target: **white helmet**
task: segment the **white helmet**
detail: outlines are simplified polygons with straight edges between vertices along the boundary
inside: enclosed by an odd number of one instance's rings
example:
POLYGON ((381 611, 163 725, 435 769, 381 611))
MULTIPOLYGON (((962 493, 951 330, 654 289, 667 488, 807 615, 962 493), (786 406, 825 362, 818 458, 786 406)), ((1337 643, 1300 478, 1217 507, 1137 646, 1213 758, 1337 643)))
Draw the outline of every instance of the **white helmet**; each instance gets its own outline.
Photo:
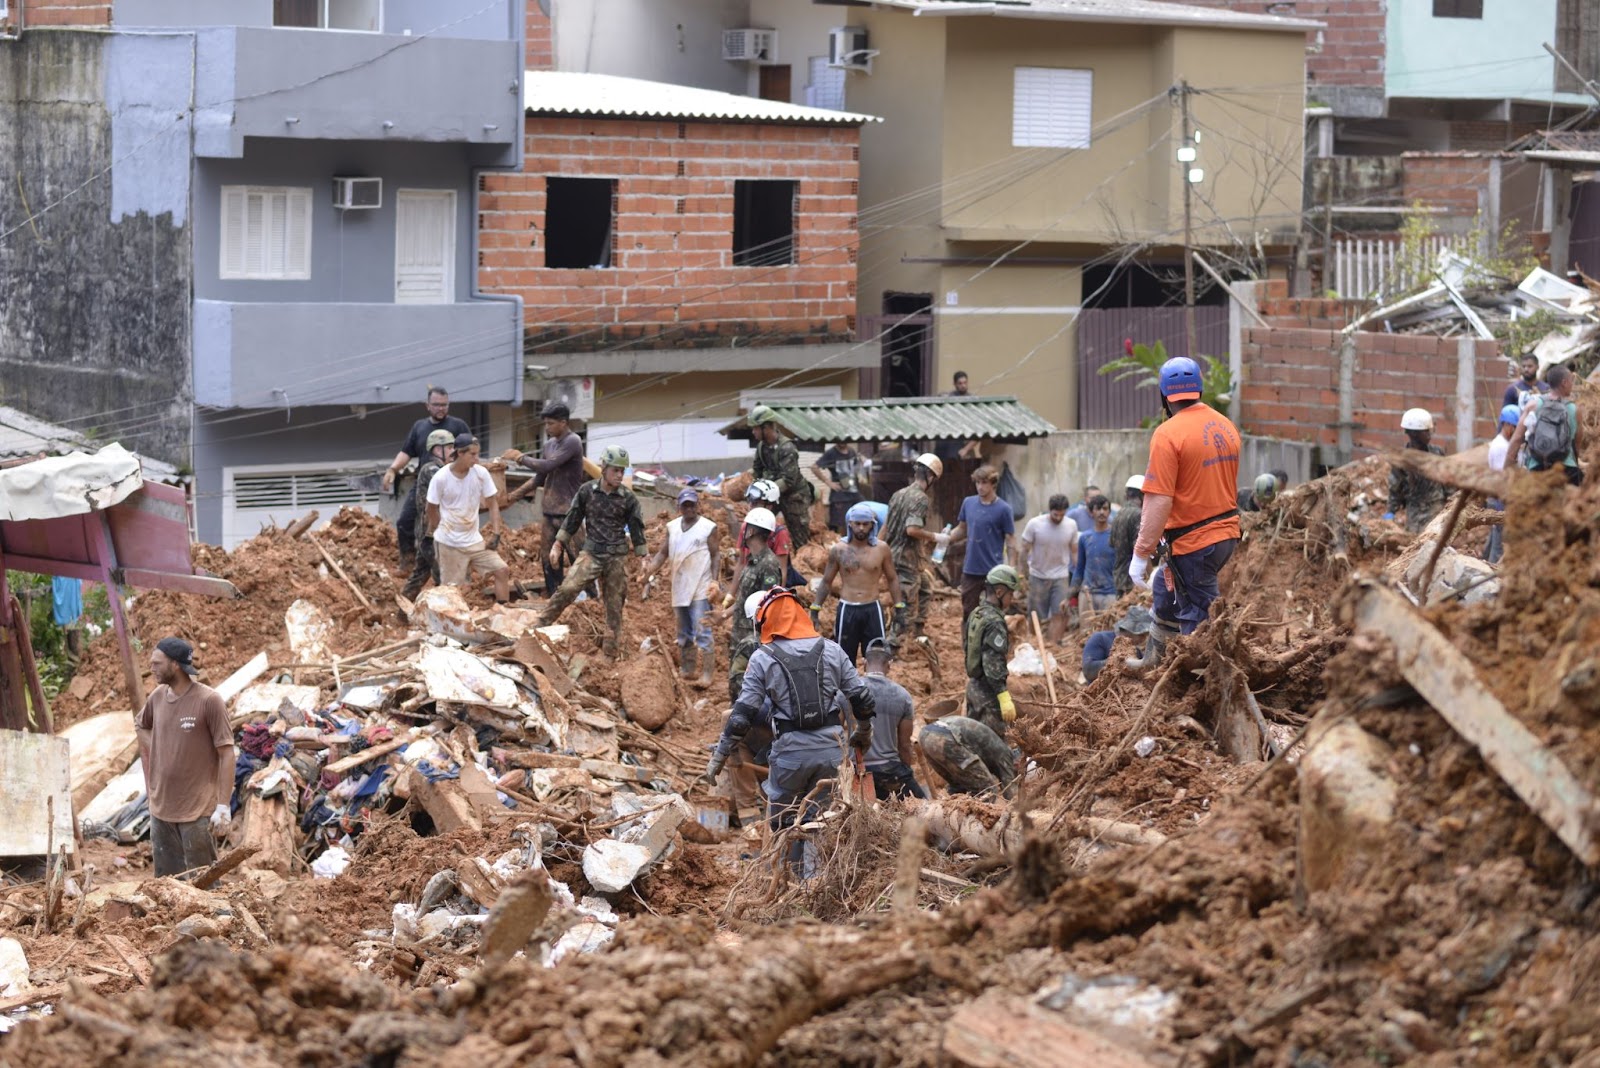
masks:
POLYGON ((1431 431, 1434 425, 1432 416, 1427 410, 1419 408, 1412 408, 1403 413, 1401 420, 1401 426, 1403 430, 1412 431, 1431 431))
POLYGON ((749 595, 744 602, 744 612, 748 620, 754 621, 759 607, 769 595, 769 590, 757 590, 749 595))
POLYGON ((744 520, 746 526, 752 526, 765 531, 770 534, 776 529, 776 516, 767 508, 757 507, 751 509, 744 520))
POLYGON ((936 479, 942 477, 943 469, 942 460, 936 455, 932 453, 925 453, 918 456, 915 462, 927 468, 936 479))
POLYGON ((774 481, 766 479, 753 481, 745 495, 747 501, 759 501, 774 504, 778 503, 781 495, 778 486, 774 481))
POLYGON ((1141 474, 1136 474, 1128 478, 1125 484, 1125 489, 1131 489, 1143 492, 1145 476, 1141 474))

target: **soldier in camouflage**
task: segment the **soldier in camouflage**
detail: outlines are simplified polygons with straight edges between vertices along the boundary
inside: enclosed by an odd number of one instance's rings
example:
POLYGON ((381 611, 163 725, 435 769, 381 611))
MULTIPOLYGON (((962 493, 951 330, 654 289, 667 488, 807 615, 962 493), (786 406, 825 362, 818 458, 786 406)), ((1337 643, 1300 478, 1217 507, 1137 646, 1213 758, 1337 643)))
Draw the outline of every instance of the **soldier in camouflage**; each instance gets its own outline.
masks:
POLYGON ((577 534, 580 524, 586 528, 584 548, 540 616, 540 625, 552 625, 585 587, 598 578, 601 585, 609 634, 603 644, 603 652, 614 660, 618 654, 628 579, 626 565, 630 539, 634 554, 643 558, 646 553, 644 526, 639 502, 633 492, 621 485, 629 460, 626 450, 612 446, 604 450, 600 459, 602 470, 600 478, 580 486, 548 556, 551 568, 558 568, 569 543, 577 534))
MULTIPOLYGON (((449 430, 438 429, 430 432, 426 439, 427 453, 422 457, 414 486, 415 504, 418 514, 425 516, 427 511, 427 491, 432 479, 453 457, 454 436, 449 430)), ((408 600, 415 600, 430 577, 436 585, 440 584, 440 571, 433 539, 427 529, 427 522, 415 525, 415 565, 401 594, 408 600)))
POLYGON ((807 544, 810 539, 809 520, 814 491, 812 485, 801 473, 798 450, 794 442, 781 436, 775 413, 768 407, 758 404, 749 412, 748 421, 756 436, 756 452, 752 472, 754 480, 770 480, 778 486, 780 493, 779 508, 783 513, 794 549, 807 544))
POLYGON ((1003 738, 1016 716, 1015 705, 1008 691, 1008 666, 1010 639, 1003 613, 1013 602, 1020 584, 1019 572, 1009 565, 1002 564, 991 568, 985 577, 985 586, 979 605, 968 618, 965 634, 966 670, 969 679, 966 692, 966 715, 985 724, 1003 738))
POLYGON ((745 517, 743 535, 751 556, 740 575, 736 590, 724 600, 724 617, 730 609, 733 614, 730 649, 729 691, 731 700, 736 700, 742 688, 745 671, 750 656, 758 644, 753 622, 744 614, 743 607, 753 593, 768 591, 783 584, 784 571, 777 557, 770 551, 769 541, 776 524, 776 518, 769 509, 753 508, 745 517))
MULTIPOLYGON (((1391 470, 1388 486, 1388 510, 1385 517, 1392 519, 1397 513, 1404 512, 1406 531, 1413 533, 1421 532, 1437 515, 1449 498, 1450 492, 1446 487, 1419 473, 1395 465, 1391 470)), ((1434 419, 1425 409, 1409 409, 1403 414, 1402 425, 1407 437, 1406 448, 1441 456, 1445 453, 1438 445, 1430 443, 1434 419)))
POLYGON ((896 651, 900 650, 908 627, 914 638, 922 637, 932 593, 932 580, 925 568, 924 544, 936 544, 939 535, 926 529, 931 505, 929 491, 934 481, 942 475, 942 461, 930 452, 918 457, 914 465, 912 482, 891 496, 882 536, 890 549, 906 608, 896 612, 891 624, 890 643, 896 651))

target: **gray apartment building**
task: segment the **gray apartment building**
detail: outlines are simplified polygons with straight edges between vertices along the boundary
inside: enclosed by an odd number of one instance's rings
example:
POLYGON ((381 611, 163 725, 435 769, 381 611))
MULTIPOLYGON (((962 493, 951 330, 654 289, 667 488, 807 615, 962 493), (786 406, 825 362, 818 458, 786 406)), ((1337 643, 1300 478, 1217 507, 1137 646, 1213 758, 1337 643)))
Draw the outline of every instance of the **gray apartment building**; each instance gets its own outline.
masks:
POLYGON ((522 322, 518 299, 477 292, 477 196, 482 173, 521 168, 524 0, 0 0, 0 159, 15 161, 15 175, 0 184, 0 402, 176 463, 193 473, 197 536, 229 546, 255 533, 264 522, 349 503, 376 506, 376 471, 399 445, 431 382, 450 390, 454 413, 487 432, 491 409, 522 401, 522 322))

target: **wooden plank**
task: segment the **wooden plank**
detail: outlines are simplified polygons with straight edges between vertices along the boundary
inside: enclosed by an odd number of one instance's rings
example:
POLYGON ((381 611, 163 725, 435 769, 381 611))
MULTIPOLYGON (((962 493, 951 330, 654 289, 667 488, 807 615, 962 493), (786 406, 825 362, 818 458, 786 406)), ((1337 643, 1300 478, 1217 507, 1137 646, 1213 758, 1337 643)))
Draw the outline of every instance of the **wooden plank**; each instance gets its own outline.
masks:
POLYGON ((213 885, 224 875, 236 868, 256 853, 258 848, 241 846, 230 851, 220 859, 202 872, 191 882, 198 889, 206 889, 213 885))
POLYGON ((268 670, 269 660, 267 653, 262 651, 223 680, 215 689, 225 704, 230 701, 268 670))
POLYGON ((314 534, 307 532, 305 536, 307 540, 311 541, 327 563, 352 592, 360 603, 370 612, 376 612, 375 608, 372 603, 355 583, 351 579, 314 534))
POLYGON ((542 640, 537 635, 526 635, 516 641, 511 654, 512 658, 531 670, 539 671, 564 699, 570 694, 575 683, 560 666, 553 654, 547 650, 542 640))
POLYGON ((946 1021, 941 1050, 953 1061, 968 1068, 1156 1068, 1158 1063, 1114 1040, 1067 1022, 1064 1018, 1019 998, 983 999, 963 1005, 946 1021))
POLYGON ((1395 648, 1397 662, 1404 677, 1462 737, 1478 748, 1485 761, 1586 865, 1600 864, 1600 844, 1593 829, 1600 826, 1600 809, 1595 798, 1562 761, 1500 703, 1479 681, 1470 662, 1411 605, 1393 592, 1369 582, 1365 584, 1356 609, 1357 629, 1387 638, 1395 648))
POLYGON ((464 828, 481 832, 482 825, 471 803, 458 780, 450 779, 431 782, 418 771, 407 768, 412 801, 422 807, 434 824, 438 833, 445 834, 464 828))
MULTIPOLYGON (((70 984, 62 982, 35 987, 29 990, 0 999, 0 1012, 7 1012, 20 1007, 54 1001, 70 992, 70 984)), ((89 986, 97 986, 105 981, 107 977, 102 975, 79 976, 76 981, 81 984, 89 986)))
POLYGON ((151 967, 147 958, 124 937, 119 935, 106 934, 101 936, 101 940, 129 969, 141 985, 149 985, 152 975, 151 967))
POLYGON ((413 730, 405 735, 366 749, 328 764, 323 771, 335 774, 341 774, 377 758, 399 750, 417 739, 419 731, 413 730))

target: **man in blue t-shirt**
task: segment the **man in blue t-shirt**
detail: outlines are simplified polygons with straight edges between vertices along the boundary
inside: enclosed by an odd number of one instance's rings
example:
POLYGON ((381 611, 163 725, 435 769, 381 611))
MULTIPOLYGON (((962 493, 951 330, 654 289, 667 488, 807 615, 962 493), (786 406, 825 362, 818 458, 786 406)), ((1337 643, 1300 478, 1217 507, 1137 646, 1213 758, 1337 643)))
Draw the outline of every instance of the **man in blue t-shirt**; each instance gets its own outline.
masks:
POLYGON ((985 464, 974 471, 972 477, 977 493, 964 499, 958 517, 958 523, 950 535, 950 545, 966 542, 961 588, 963 629, 982 596, 986 576, 990 569, 1011 559, 1015 532, 1015 522, 1011 505, 998 498, 999 473, 993 466, 985 464))
POLYGON ((1080 533, 1077 558, 1069 591, 1078 596, 1080 619, 1086 610, 1103 611, 1113 606, 1118 596, 1115 586, 1115 549, 1112 544, 1109 526, 1110 504, 1104 496, 1094 496, 1086 502, 1092 526, 1090 530, 1080 533))

